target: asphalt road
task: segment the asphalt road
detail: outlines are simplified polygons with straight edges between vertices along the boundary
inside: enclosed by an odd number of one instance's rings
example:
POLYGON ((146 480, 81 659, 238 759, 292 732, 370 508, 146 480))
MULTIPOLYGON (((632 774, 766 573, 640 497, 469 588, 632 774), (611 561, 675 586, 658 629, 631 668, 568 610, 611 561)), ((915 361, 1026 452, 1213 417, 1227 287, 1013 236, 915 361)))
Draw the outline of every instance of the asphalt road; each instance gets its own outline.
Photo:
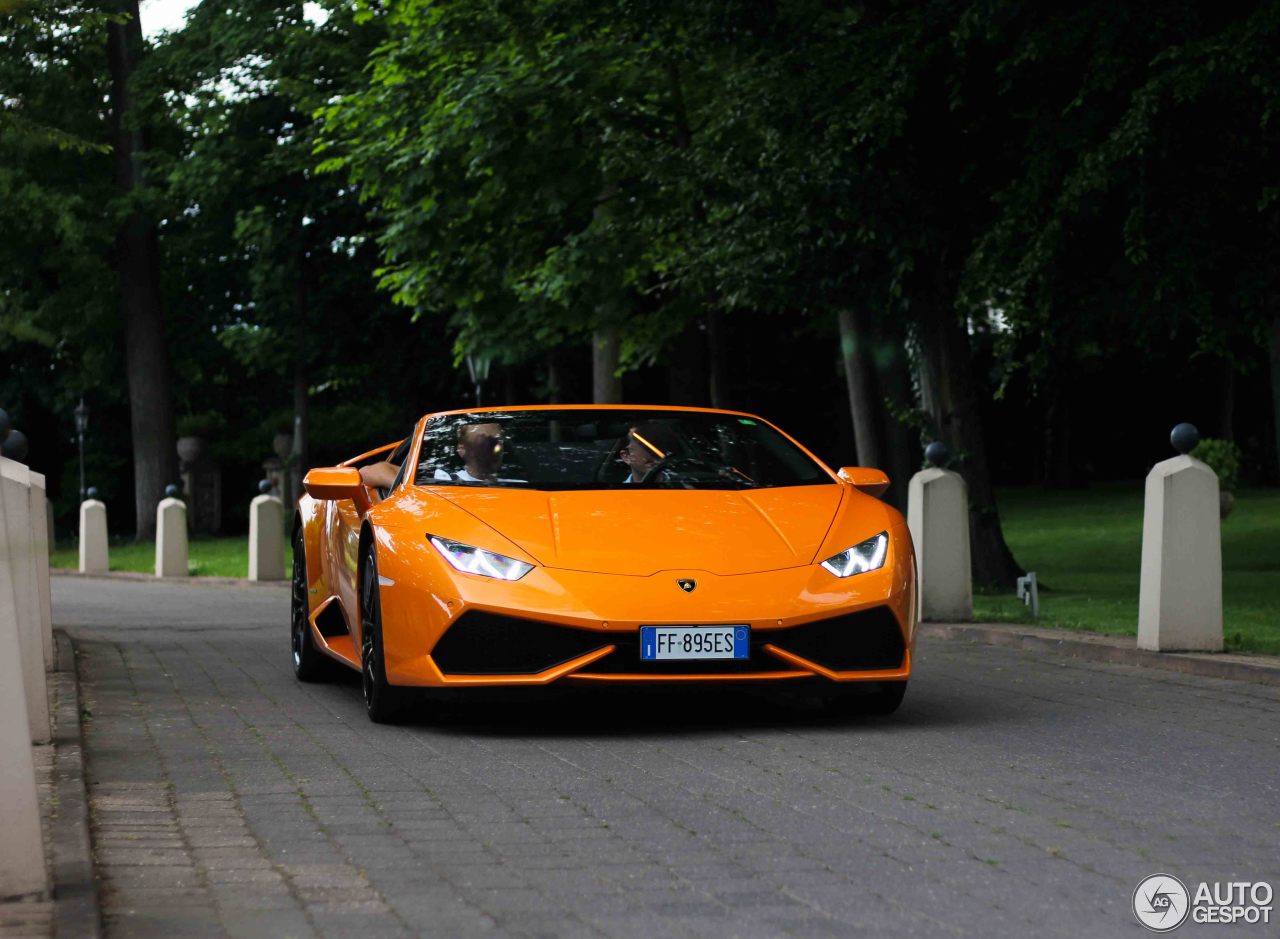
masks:
MULTIPOLYGON (((674 694, 580 692, 432 706, 401 727, 372 726, 364 715, 357 681, 300 686, 289 669, 285 589, 56 577, 53 616, 77 641, 94 839, 108 936, 715 936, 1143 936, 1130 908, 1134 887, 1150 873, 1169 872, 1186 882, 1267 880, 1280 892, 1280 690, 955 642, 921 643, 915 677, 901 711, 891 718, 833 721, 805 700, 721 690, 674 694)), ((1176 935, 1276 936, 1276 909, 1270 927, 1183 925, 1176 935)))

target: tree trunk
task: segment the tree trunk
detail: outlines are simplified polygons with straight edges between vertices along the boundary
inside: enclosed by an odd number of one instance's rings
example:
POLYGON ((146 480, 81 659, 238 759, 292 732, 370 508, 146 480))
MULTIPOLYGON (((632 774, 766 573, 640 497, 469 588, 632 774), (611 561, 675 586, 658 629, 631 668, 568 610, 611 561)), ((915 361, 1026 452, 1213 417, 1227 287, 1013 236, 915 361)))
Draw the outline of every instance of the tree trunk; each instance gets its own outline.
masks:
POLYGON ((1273 409, 1273 422, 1275 453, 1275 461, 1272 467, 1273 480, 1280 483, 1280 314, 1273 318, 1271 325, 1269 354, 1270 362, 1271 393, 1273 409))
POLYGON ((294 435, 293 455, 294 461, 290 475, 290 491, 292 504, 296 504, 302 494, 302 480, 310 465, 309 440, 309 387, 307 363, 305 351, 309 346, 307 339, 308 301, 305 260, 299 260, 294 291, 295 328, 296 332, 293 383, 294 435))
POLYGON ((598 327, 593 336, 592 344, 593 360, 593 402, 599 404, 614 404, 622 402, 621 380, 616 374, 619 364, 620 340, 620 329, 615 325, 598 327))
POLYGON ((865 326, 861 328, 850 310, 842 310, 837 314, 841 352, 854 431, 857 464, 861 466, 883 468, 885 460, 877 422, 877 398, 870 353, 868 332, 865 326))
MULTIPOLYGON (((138 540, 155 538, 155 512, 167 484, 178 482, 171 369, 166 342, 159 281, 159 253, 155 225, 136 210, 126 217, 116 235, 115 258, 121 293, 121 304, 129 394, 138 540)), ((143 45, 136 0, 123 0, 116 8, 131 17, 124 23, 108 23, 107 46, 111 83, 111 114, 117 188, 125 196, 143 183, 140 157, 146 149, 146 136, 142 128, 129 126, 132 106, 129 83, 143 45)))
POLYGON ((921 341, 928 395, 927 406, 942 438, 960 459, 957 469, 965 479, 969 496, 972 573, 975 584, 1009 590, 1013 589, 1017 577, 1023 573, 1004 540, 988 466, 985 439, 972 372, 972 358, 968 334, 952 313, 949 302, 921 321, 921 341))
POLYGON ((729 379, 729 368, 730 358, 728 344, 728 332, 725 322, 726 314, 714 304, 714 297, 708 302, 707 325, 707 346, 709 365, 709 394, 712 408, 727 408, 731 406, 729 379))
POLYGON ((1224 369, 1220 417, 1221 439, 1228 441, 1234 441, 1233 421, 1235 398, 1236 375, 1234 366, 1229 362, 1224 362, 1224 369))
POLYGON ((912 395, 904 332, 898 322, 898 330, 881 331, 873 358, 883 415, 882 427, 887 466, 883 467, 890 476, 891 485, 883 498, 900 511, 906 513, 909 479, 921 464, 919 443, 914 432, 895 417, 887 402, 892 402, 897 409, 904 412, 911 408, 912 395))

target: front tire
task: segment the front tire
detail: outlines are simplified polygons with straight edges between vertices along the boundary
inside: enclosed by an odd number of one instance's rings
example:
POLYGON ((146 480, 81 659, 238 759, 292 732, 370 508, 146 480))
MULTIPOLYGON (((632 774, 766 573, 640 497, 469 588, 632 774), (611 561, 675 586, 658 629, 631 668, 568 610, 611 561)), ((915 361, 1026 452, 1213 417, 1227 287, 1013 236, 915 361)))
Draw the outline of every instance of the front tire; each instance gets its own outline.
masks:
POLYGON ((382 637, 380 597, 375 546, 371 540, 365 547, 360 570, 361 612, 361 663, 362 689, 368 716, 374 723, 391 723, 403 712, 405 691, 389 684, 386 677, 382 637))
POLYGON ((312 638, 309 620, 309 590, 303 530, 299 525, 293 539, 293 556, 291 594, 291 654, 294 673, 298 680, 304 682, 316 682, 331 678, 333 674, 332 664, 323 653, 316 648, 312 638))

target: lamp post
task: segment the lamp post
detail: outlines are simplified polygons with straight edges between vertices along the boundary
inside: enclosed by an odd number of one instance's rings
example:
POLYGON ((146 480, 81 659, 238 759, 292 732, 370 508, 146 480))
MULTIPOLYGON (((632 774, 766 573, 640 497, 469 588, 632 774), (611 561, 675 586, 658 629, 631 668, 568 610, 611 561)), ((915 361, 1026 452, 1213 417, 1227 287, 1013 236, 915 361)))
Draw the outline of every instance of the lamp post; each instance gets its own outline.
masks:
POLYGON ((79 454, 79 466, 80 484, 79 488, 80 500, 83 503, 86 497, 84 463, 84 436, 87 429, 89 410, 82 398, 74 410, 75 427, 77 434, 79 454))
POLYGON ((466 361, 475 392, 475 407, 480 408, 482 404, 482 388, 489 375, 491 361, 489 357, 467 354, 466 361))

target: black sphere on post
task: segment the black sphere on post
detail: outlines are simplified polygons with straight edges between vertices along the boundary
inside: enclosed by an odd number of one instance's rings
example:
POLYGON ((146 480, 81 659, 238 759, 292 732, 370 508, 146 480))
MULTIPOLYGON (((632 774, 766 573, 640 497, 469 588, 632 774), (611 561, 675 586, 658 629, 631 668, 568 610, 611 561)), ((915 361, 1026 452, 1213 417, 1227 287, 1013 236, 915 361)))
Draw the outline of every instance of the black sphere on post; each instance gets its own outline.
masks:
POLYGON ((258 485, 258 489, 261 494, 270 494, 272 486, 270 480, 264 479, 259 481, 258 485))
POLYGON ((98 491, 97 487, 91 487, 93 486, 87 488, 86 493, 87 498, 96 500, 98 497, 98 491))
POLYGON ((165 489, 165 493, 166 497, 174 498, 178 497, 181 492, 181 487, 176 484, 168 484, 165 489))
POLYGON ((925 458, 928 463, 938 468, 945 468, 946 464, 950 458, 950 451, 946 444, 940 441, 935 441, 926 446, 924 454, 925 458))
POLYGON ((1198 429, 1190 423, 1183 422, 1176 425, 1171 432, 1170 441, 1173 447, 1181 454, 1189 454, 1200 441, 1200 435, 1198 429))
POLYGON ((11 422, 7 413, 4 409, 0 409, 0 445, 5 441, 11 429, 11 422))
POLYGON ((24 433, 15 429, 10 429, 4 441, 0 446, 0 455, 19 462, 25 462, 29 449, 28 440, 24 433))

